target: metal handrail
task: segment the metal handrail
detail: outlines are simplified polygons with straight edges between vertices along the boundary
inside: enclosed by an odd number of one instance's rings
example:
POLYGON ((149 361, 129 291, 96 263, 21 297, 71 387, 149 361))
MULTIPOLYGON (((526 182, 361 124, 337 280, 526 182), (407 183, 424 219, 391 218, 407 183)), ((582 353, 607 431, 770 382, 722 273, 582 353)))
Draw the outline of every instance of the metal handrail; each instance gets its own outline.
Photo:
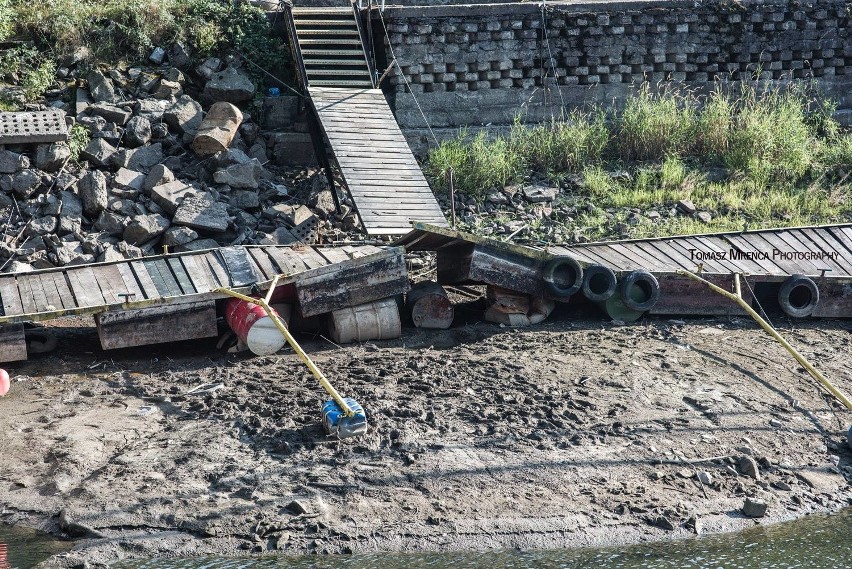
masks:
POLYGON ((352 0, 352 6, 355 20, 361 42, 362 48, 373 88, 377 88, 377 77, 378 73, 376 67, 374 56, 374 50, 372 32, 372 26, 368 27, 366 39, 362 24, 360 2, 356 3, 355 0, 352 0), (367 47, 369 42, 369 54, 367 47))
POLYGON ((283 7, 284 21, 290 41, 289 44, 291 54, 296 70, 297 80, 304 95, 308 96, 309 81, 297 35, 292 9, 294 4, 289 0, 284 0, 280 3, 283 7))

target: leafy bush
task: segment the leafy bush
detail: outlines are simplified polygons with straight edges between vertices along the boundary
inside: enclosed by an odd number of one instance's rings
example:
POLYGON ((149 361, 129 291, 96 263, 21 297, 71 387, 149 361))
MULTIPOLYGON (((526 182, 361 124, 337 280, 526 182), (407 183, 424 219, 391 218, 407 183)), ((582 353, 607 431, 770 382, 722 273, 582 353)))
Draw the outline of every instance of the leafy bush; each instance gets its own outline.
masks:
POLYGON ((80 153, 88 144, 90 140, 90 135, 88 130, 81 124, 74 124, 69 133, 68 143, 71 153, 71 160, 77 161, 80 153))
POLYGON ((0 62, 0 78, 7 76, 13 77, 22 89, 26 99, 32 100, 42 95, 51 85, 54 80, 56 69, 51 57, 46 57, 35 48, 24 46, 7 50, 0 62))

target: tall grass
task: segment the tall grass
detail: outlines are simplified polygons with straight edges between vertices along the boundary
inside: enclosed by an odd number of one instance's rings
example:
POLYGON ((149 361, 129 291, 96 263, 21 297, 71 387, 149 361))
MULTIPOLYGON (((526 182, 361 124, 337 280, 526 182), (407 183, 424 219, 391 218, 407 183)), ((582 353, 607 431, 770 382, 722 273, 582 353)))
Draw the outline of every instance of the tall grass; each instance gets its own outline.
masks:
POLYGON ((654 160, 670 154, 678 155, 688 153, 694 145, 696 117, 693 98, 673 91, 654 94, 646 82, 636 94, 627 100, 623 111, 617 118, 614 125, 616 150, 623 160, 654 160))

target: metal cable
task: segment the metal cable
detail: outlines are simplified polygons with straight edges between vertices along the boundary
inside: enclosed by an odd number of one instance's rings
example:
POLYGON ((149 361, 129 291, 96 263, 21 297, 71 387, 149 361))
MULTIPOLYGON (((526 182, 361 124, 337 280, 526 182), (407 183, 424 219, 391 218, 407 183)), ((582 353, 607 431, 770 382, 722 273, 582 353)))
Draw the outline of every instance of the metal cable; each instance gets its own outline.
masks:
POLYGON ((773 328, 775 327, 765 310, 764 310, 757 297, 750 285, 744 273, 742 276, 745 283, 751 294, 754 301, 757 305, 762 315, 765 319, 773 328))
MULTIPOLYGON (((429 122, 424 113, 420 104, 410 86, 405 75, 402 71, 401 67, 398 62, 395 66, 403 80, 403 81, 412 97, 425 123, 436 146, 439 146, 439 142, 429 122)), ((392 61, 397 61, 388 32, 381 9, 379 10, 379 14, 383 29, 386 38, 392 61)))
POLYGON ((543 0, 541 5, 542 21, 542 27, 544 39, 546 44, 553 73, 556 85, 556 89, 559 95, 562 107, 562 111, 564 112, 565 106, 565 101, 561 90, 558 83, 558 74, 556 70, 554 57, 549 40, 549 37, 547 32, 546 17, 546 12, 545 8, 546 4, 546 0, 543 0))

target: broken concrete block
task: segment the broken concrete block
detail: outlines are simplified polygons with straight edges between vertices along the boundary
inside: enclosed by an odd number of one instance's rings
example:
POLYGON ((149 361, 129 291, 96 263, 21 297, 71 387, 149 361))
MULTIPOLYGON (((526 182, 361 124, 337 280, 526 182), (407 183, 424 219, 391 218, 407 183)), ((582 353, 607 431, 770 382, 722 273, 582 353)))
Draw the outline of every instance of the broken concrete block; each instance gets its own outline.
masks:
POLYGON ((236 208, 243 209, 252 209, 260 207, 260 199, 258 194, 256 191, 246 190, 233 190, 229 196, 229 205, 236 208))
POLYGON ((221 72, 213 74, 204 87, 204 94, 209 100, 236 103, 251 100, 256 90, 255 85, 243 71, 232 66, 230 66, 221 72))
POLYGON ((180 180, 175 180, 163 184, 157 185, 147 192, 150 198, 167 213, 174 215, 177 210, 187 196, 196 195, 200 194, 200 191, 180 180))
POLYGON ((234 188, 249 188, 253 189, 258 187, 262 176, 263 169, 260 163, 256 159, 252 159, 248 162, 239 164, 233 164, 224 169, 214 172, 214 179, 216 183, 225 184, 234 188))
POLYGON ((265 235, 258 243, 261 245, 289 245, 298 243, 299 241, 287 228, 277 228, 273 233, 265 235))
POLYGON ((559 192, 559 189, 555 187, 537 186, 523 187, 523 193, 527 202, 534 203, 551 202, 555 199, 559 192))
POLYGON ((106 166, 112 157, 116 152, 116 148, 110 144, 103 138, 99 137, 91 139, 85 149, 80 152, 80 157, 97 166, 106 166))
POLYGON ((175 180, 175 176, 170 168, 163 164, 158 164, 153 166, 146 177, 143 187, 144 191, 149 192, 153 187, 170 182, 175 180))
POLYGON ((118 125, 124 125, 129 121, 132 116, 132 113, 120 107, 107 103, 100 102, 92 105, 88 109, 90 114, 103 117, 105 119, 118 125))
POLYGON ((18 197, 24 198, 28 197, 41 185, 41 177, 37 170, 30 169, 25 169, 11 176, 10 191, 14 192, 18 197))
POLYGON ((115 186, 122 189, 128 189, 138 191, 142 191, 146 176, 140 172, 121 167, 116 173, 113 180, 114 187, 115 186))
POLYGON ((147 215, 138 215, 129 223, 124 231, 124 240, 131 245, 140 245, 153 239, 164 233, 170 226, 169 220, 165 217, 159 214, 149 214, 147 215))
POLYGON ((157 164, 161 162, 164 158, 161 143, 157 143, 145 146, 133 149, 123 149, 115 154, 112 162, 117 166, 147 173, 157 164))
POLYGON ((107 211, 102 211, 94 225, 97 230, 115 236, 119 236, 123 234, 125 229, 124 221, 124 217, 115 213, 107 211))
POLYGON ((146 144, 150 141, 152 134, 151 124, 148 118, 144 116, 135 116, 126 123, 124 134, 124 141, 127 146, 131 148, 135 148, 146 144))
POLYGON ((203 231, 222 232, 227 229, 229 221, 227 206, 223 203, 214 201, 207 197, 199 197, 194 195, 185 197, 172 218, 175 225, 180 225, 203 231))
POLYGON ((184 245, 199 238, 198 233, 189 227, 173 226, 166 230, 163 236, 162 243, 164 246, 175 247, 184 245))
POLYGON ((210 109, 207 115, 200 124, 192 144, 193 151, 200 156, 210 156, 228 148, 233 140, 243 119, 243 114, 235 105, 225 102, 216 102, 210 109))
POLYGON ((212 249, 216 249, 220 247, 219 243, 212 239, 207 238, 205 239, 199 239, 177 247, 176 249, 178 252, 207 250, 212 249))
POLYGON ((152 96, 158 99, 168 99, 166 100, 176 99, 183 94, 182 86, 177 82, 162 78, 159 83, 156 89, 152 92, 152 96))
POLYGON ((107 77, 98 70, 93 70, 86 77, 88 84, 90 97, 95 101, 111 103, 117 101, 117 95, 112 80, 107 77))

